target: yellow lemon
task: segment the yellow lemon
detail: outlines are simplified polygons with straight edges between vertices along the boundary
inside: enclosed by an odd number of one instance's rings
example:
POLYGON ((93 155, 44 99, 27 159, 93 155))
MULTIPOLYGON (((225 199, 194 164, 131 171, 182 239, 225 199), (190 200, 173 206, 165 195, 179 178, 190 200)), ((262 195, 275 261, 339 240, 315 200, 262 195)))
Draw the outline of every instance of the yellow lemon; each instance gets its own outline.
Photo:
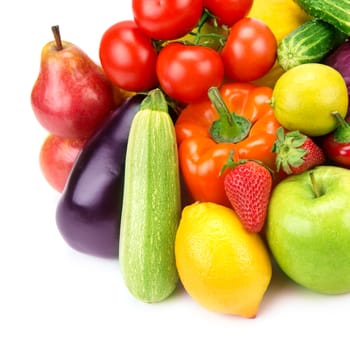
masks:
POLYGON ((248 15, 249 17, 253 17, 261 20, 266 23, 275 35, 278 42, 279 42, 289 33, 298 27, 310 18, 296 3, 294 0, 254 0, 252 7, 248 15))
MULTIPOLYGON (((305 22, 310 18, 295 2, 294 0, 254 0, 252 7, 248 15, 250 17, 257 18, 267 24, 274 34, 278 43, 288 34, 305 22)), ((284 71, 276 59, 275 66, 263 77, 255 81, 258 85, 264 85, 273 87, 278 78, 282 75, 284 71)))
POLYGON ((197 303, 209 310, 220 313, 236 315, 251 318, 256 316, 261 302, 271 280, 272 272, 271 261, 265 244, 258 234, 249 233, 245 230, 235 212, 231 209, 217 204, 206 202, 197 202, 186 206, 183 210, 175 241, 175 252, 176 264, 181 282, 188 293, 197 303))
POLYGON ((337 125, 337 121, 331 112, 337 112, 343 117, 345 117, 348 109, 348 96, 347 87, 344 79, 340 73, 333 68, 323 64, 317 63, 301 64, 293 68, 284 73, 277 81, 273 90, 272 103, 275 113, 277 119, 281 125, 290 130, 298 130, 303 133, 310 136, 322 136, 334 130, 337 125))

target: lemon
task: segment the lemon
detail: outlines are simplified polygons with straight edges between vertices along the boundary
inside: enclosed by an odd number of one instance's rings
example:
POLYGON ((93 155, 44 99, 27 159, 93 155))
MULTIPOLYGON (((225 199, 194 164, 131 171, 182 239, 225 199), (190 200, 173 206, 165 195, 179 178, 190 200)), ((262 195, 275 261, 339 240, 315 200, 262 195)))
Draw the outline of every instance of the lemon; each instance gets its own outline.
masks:
POLYGON ((309 136, 321 136, 333 131, 337 125, 336 119, 331 112, 338 112, 341 116, 345 117, 347 112, 348 104, 348 96, 347 87, 344 79, 340 73, 332 67, 318 63, 301 64, 293 68, 284 73, 277 81, 273 90, 272 103, 275 113, 277 119, 281 125, 290 130, 297 130, 309 136))
MULTIPOLYGON (((288 34, 305 22, 310 18, 295 2, 294 0, 254 0, 252 7, 248 15, 250 17, 257 18, 267 24, 274 34, 278 43, 288 34)), ((255 84, 273 87, 277 80, 284 72, 284 71, 276 59, 275 66, 263 77, 255 81, 255 84)))
POLYGON ((248 15, 249 17, 253 17, 261 20, 267 24, 274 34, 279 43, 283 38, 285 36, 298 27, 310 18, 296 3, 294 0, 254 0, 252 7, 248 15))
POLYGON ((257 234, 248 233, 244 228, 233 210, 224 206, 207 202, 197 202, 186 206, 183 210, 175 241, 175 252, 176 264, 181 282, 188 293, 197 303, 209 310, 219 313, 237 315, 249 318, 255 317, 258 311, 261 302, 271 280, 272 270, 270 258, 266 246, 261 237, 257 234))

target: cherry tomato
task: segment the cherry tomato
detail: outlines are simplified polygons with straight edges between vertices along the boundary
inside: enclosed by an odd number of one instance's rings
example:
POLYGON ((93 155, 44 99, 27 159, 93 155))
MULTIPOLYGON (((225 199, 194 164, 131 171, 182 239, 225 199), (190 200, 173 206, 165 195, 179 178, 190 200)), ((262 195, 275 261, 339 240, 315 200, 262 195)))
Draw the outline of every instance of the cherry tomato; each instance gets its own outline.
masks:
POLYGON ((203 8, 203 0, 197 0, 133 0, 132 5, 133 13, 136 24, 151 38, 159 40, 169 40, 181 37, 193 29, 198 22, 201 16, 203 8))
POLYGON ((277 46, 277 42, 273 33, 269 27, 264 23, 257 19, 246 17, 236 22, 231 28, 230 33, 221 54, 225 69, 225 74, 231 79, 239 81, 251 81, 260 78, 272 68, 276 59, 277 46))
POLYGON ((62 192, 75 161, 86 143, 86 139, 74 138, 64 138, 50 133, 45 139, 40 149, 39 160, 40 168, 45 179, 57 192, 62 192))
POLYGON ((190 103, 195 102, 206 96, 209 88, 212 86, 219 86, 224 76, 224 67, 220 55, 213 49, 206 47, 190 45, 186 45, 179 43, 170 43, 161 50, 158 57, 156 69, 158 78, 163 91, 171 97, 178 101, 185 103, 190 103))
POLYGON ((99 53, 101 64, 108 78, 118 87, 125 90, 138 92, 148 90, 157 86, 156 65, 157 53, 152 43, 151 39, 146 36, 133 21, 123 21, 115 24, 106 30, 101 39, 99 53))
POLYGON ((212 14, 216 16, 220 24, 223 24, 230 27, 236 22, 246 16, 250 10, 253 4, 253 0, 204 0, 203 3, 204 7, 208 9, 212 14))

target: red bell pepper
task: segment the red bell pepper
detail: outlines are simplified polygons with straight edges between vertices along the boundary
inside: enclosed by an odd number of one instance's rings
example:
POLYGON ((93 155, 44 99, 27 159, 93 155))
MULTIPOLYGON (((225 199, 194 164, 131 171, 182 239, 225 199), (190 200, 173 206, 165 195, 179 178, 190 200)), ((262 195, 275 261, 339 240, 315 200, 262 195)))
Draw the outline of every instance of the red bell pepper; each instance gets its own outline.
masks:
POLYGON ((347 168, 350 168, 350 122, 344 119, 336 112, 332 114, 338 119, 338 125, 335 131, 328 134, 322 139, 322 147, 328 159, 337 165, 347 168))
POLYGON ((179 162, 184 182, 193 200, 198 201, 209 201, 228 206, 230 205, 225 193, 223 181, 224 177, 221 171, 233 150, 235 160, 242 159, 252 159, 259 160, 275 171, 275 154, 271 151, 276 138, 276 130, 280 125, 276 119, 270 102, 272 95, 272 89, 268 87, 258 86, 248 83, 233 82, 224 84, 220 89, 212 88, 209 98, 197 103, 187 105, 180 114, 175 124, 179 153, 179 162))

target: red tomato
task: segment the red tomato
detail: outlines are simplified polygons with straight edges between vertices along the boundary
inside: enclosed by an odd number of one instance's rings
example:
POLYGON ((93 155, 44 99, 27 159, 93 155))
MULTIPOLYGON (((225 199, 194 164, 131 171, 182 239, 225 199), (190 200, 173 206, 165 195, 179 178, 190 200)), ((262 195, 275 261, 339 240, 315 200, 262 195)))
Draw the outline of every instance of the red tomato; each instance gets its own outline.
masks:
POLYGON ((251 8, 254 0, 204 0, 203 3, 204 7, 208 9, 212 14, 216 16, 220 24, 224 24, 227 26, 231 27, 233 24, 247 15, 251 8))
POLYGON ((224 74, 224 67, 220 55, 213 49, 206 47, 190 45, 186 45, 179 43, 170 43, 160 51, 156 66, 157 74, 161 87, 166 94, 178 101, 185 103, 190 103, 195 102, 206 96, 209 88, 213 86, 218 86, 222 82, 224 74))
POLYGON ((44 177, 51 186, 58 192, 62 192, 74 163, 76 159, 83 147, 87 139, 69 139, 50 134, 44 141, 40 150, 39 157, 39 164, 44 177))
POLYGON ((277 42, 273 33, 269 27, 264 23, 257 19, 245 17, 236 22, 231 28, 230 33, 221 54, 225 68, 225 74, 231 79, 244 82, 254 80, 260 78, 272 68, 276 59, 277 47, 277 42))
POLYGON ((201 16, 203 8, 203 0, 198 0, 133 0, 132 5, 133 13, 136 24, 151 38, 159 40, 169 40, 178 38, 183 36, 193 29, 198 22, 201 16))
POLYGON ((111 26, 103 35, 100 44, 99 53, 101 64, 106 74, 113 84, 122 89, 136 92, 148 90, 157 86, 157 80, 155 67, 156 65, 157 53, 151 41, 140 29, 133 21, 122 21, 111 26))

